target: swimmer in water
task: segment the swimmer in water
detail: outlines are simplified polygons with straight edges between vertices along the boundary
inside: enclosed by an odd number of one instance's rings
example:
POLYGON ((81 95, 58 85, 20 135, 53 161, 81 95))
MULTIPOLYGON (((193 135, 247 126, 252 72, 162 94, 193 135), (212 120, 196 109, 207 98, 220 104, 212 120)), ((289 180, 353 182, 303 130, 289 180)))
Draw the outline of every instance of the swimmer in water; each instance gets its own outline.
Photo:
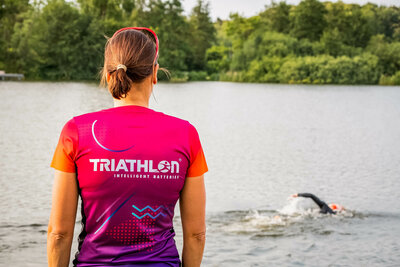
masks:
POLYGON ((327 214, 327 213, 332 214, 337 214, 337 212, 345 210, 343 206, 336 204, 331 204, 327 205, 324 201, 320 200, 319 198, 314 195, 310 193, 297 193, 299 194, 294 194, 290 196, 294 198, 299 197, 311 198, 320 208, 320 213, 327 214))

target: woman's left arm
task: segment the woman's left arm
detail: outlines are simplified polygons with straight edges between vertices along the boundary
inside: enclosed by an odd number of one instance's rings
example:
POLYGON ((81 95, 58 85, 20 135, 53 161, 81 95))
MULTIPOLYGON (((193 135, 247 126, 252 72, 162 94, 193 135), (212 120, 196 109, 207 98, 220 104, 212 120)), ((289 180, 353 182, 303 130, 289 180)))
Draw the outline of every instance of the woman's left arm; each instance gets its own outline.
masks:
POLYGON ((74 230, 78 199, 78 190, 76 178, 76 173, 66 172, 57 170, 56 169, 52 195, 52 207, 48 226, 47 245, 48 267, 66 267, 69 265, 70 253, 74 230))

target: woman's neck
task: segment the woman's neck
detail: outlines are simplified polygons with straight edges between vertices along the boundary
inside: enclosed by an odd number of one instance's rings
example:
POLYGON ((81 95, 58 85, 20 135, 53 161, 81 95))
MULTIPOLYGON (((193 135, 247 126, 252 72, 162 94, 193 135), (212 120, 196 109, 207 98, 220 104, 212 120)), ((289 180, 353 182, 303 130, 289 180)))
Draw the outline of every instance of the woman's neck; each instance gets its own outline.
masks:
MULTIPOLYGON (((139 87, 135 89, 133 88, 128 92, 125 98, 117 99, 114 98, 114 107, 129 105, 135 105, 139 106, 148 107, 149 105, 149 100, 152 89, 153 88, 141 88, 137 85, 135 86, 139 87)), ((145 84, 139 84, 143 86, 145 84)))
POLYGON ((133 105, 147 107, 149 106, 149 101, 143 100, 138 100, 140 99, 135 100, 124 98, 123 99, 121 98, 120 100, 116 99, 114 99, 114 107, 130 105, 133 105))

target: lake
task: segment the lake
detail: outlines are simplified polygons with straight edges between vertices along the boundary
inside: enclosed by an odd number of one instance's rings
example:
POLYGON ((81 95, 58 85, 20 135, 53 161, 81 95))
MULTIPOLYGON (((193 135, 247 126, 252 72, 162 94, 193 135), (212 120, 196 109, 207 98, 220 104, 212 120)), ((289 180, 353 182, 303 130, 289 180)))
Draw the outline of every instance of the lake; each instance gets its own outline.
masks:
MULTIPOLYGON (((400 87, 364 86, 324 86, 253 84, 213 82, 194 82, 190 83, 161 83, 156 86, 151 101, 150 108, 190 121, 198 130, 210 171, 205 176, 207 196, 207 239, 202 266, 400 266, 400 87), (333 202, 344 205, 348 211, 338 215, 320 215, 307 199, 288 200, 288 196, 298 192, 312 192, 328 203, 333 202)), ((0 266, 46 266, 46 235, 54 170, 49 167, 63 124, 73 116, 114 106, 108 91, 90 83, 38 82, 0 82, 0 212, 0 266)), ((182 234, 178 208, 174 222, 178 249, 181 254, 182 234)), ((71 254, 76 252, 77 242, 75 237, 71 254)), ((76 223, 75 236, 80 232, 80 225, 76 223)))

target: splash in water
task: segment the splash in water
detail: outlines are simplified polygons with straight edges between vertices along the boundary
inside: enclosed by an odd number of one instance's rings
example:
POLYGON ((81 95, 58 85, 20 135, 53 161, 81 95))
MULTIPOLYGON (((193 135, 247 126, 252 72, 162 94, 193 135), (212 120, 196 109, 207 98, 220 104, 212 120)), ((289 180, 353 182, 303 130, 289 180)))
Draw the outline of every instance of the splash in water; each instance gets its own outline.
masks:
POLYGON ((341 219, 354 217, 355 213, 349 210, 339 212, 335 215, 327 214, 321 214, 318 206, 311 199, 297 198, 291 198, 285 206, 278 210, 260 210, 254 209, 238 211, 230 211, 224 213, 225 221, 221 227, 223 231, 238 234, 262 233, 263 235, 276 236, 286 235, 290 234, 288 230, 294 227, 304 227, 315 228, 315 226, 322 227, 326 223, 336 223, 341 219), (327 218, 329 222, 325 220, 327 218))

